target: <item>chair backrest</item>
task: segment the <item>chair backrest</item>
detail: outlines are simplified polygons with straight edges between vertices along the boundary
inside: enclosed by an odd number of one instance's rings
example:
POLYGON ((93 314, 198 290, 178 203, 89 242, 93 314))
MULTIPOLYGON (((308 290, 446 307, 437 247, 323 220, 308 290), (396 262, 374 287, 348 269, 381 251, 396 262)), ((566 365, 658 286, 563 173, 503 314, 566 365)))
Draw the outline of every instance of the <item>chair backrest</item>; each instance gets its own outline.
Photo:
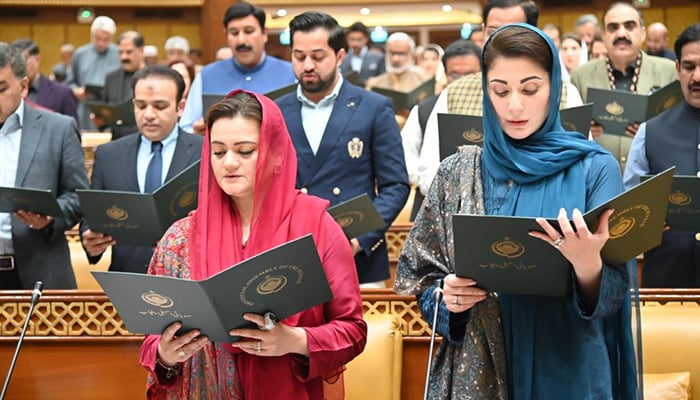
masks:
POLYGON ((397 315, 387 314, 365 314, 364 318, 368 325, 368 336, 366 348, 362 353, 348 364, 344 375, 346 400, 363 400, 367 399, 380 400, 401 400, 401 392, 403 337, 400 323, 397 315))

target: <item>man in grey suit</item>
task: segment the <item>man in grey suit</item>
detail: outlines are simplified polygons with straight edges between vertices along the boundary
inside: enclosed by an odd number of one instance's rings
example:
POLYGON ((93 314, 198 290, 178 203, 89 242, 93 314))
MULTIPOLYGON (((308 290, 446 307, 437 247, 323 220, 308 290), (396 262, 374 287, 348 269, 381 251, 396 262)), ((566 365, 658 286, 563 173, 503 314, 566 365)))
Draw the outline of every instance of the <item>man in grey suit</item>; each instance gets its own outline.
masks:
POLYGON ((50 190, 55 196, 64 216, 57 218, 25 210, 17 210, 12 213, 0 213, 0 289, 31 289, 36 281, 42 281, 45 288, 58 289, 76 289, 76 282, 71 263, 69 250, 64 232, 76 224, 81 215, 79 203, 75 190, 87 188, 88 182, 84 159, 75 120, 67 116, 35 109, 25 104, 23 97, 28 89, 29 80, 26 74, 26 61, 19 51, 6 43, 0 41, 0 159, 2 163, 0 170, 0 186, 11 187, 21 187, 50 190))
POLYGON ((380 75, 385 72, 385 59, 383 55, 369 51, 367 46, 370 40, 369 30, 362 22, 356 22, 347 29, 346 36, 348 49, 346 57, 343 60, 340 67, 343 75, 347 75, 355 70, 359 75, 359 83, 364 86, 368 78, 380 75))
MULTIPOLYGON (((157 183, 157 187, 200 159, 203 137, 186 133, 178 128, 177 121, 184 108, 183 94, 185 89, 184 80, 178 72, 164 65, 151 65, 137 71, 133 76, 134 104, 134 113, 139 132, 102 145, 96 148, 90 189, 141 192, 148 192, 147 172, 151 159, 159 152, 161 159, 161 178, 157 183)), ((118 245, 111 236, 90 230, 88 220, 81 223, 81 238, 90 263, 94 264, 98 262, 107 248, 113 245, 110 271, 119 271, 145 273, 151 258, 155 244, 147 246, 118 245)))
MULTIPOLYGON (((603 39, 608 52, 608 58, 592 60, 585 64, 574 69, 571 76, 571 82, 578 90, 585 102, 589 88, 596 88, 626 91, 645 95, 668 84, 677 79, 674 62, 667 59, 648 55, 641 50, 646 33, 641 12, 629 3, 615 2, 610 5, 603 15, 603 39)), ((604 127, 593 121, 591 128, 592 135, 600 144, 612 152, 620 163, 622 171, 624 170, 631 143, 631 138, 636 132, 639 123, 631 124, 627 130, 628 137, 604 133, 604 127)))

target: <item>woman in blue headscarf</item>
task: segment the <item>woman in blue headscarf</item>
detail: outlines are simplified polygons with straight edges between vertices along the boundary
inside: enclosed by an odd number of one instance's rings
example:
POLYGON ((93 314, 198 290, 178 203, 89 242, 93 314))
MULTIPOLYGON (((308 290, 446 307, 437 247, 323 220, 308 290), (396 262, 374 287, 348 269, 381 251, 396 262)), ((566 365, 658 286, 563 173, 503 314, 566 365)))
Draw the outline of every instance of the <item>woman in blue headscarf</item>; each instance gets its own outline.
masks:
POLYGON ((442 163, 400 256, 394 290, 399 293, 416 295, 423 315, 429 320, 438 305, 437 332, 444 336, 435 358, 428 390, 430 399, 625 399, 637 399, 635 359, 632 339, 629 283, 630 265, 606 265, 599 254, 609 236, 608 222, 612 209, 602 213, 597 231, 590 231, 581 215, 619 194, 623 188, 619 166, 613 156, 581 133, 565 131, 560 122, 558 107, 561 91, 561 72, 556 48, 543 32, 526 24, 512 24, 500 28, 487 40, 482 57, 484 100, 483 107, 484 147, 465 146, 442 163), (504 294, 490 295, 478 287, 478 282, 454 275, 454 247, 451 216, 455 213, 536 217, 543 231, 530 233, 557 248, 571 265, 570 295, 563 297, 504 294), (444 282, 442 301, 436 303, 434 293, 440 281, 444 282), (543 219, 556 217, 562 234, 543 219))

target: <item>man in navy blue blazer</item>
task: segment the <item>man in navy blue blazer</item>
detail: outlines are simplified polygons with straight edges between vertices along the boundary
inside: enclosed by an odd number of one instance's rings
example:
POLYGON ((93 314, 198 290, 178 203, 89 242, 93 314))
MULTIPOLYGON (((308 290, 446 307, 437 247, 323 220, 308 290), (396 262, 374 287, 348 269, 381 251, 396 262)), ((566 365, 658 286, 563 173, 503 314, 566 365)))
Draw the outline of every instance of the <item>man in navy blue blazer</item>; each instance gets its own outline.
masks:
POLYGON ((319 12, 306 12, 295 17, 290 24, 293 69, 299 82, 297 90, 278 99, 277 103, 281 109, 296 149, 298 159, 297 186, 304 192, 327 199, 334 205, 364 193, 368 194, 385 222, 383 228, 350 240, 354 252, 360 285, 367 287, 384 287, 384 280, 389 279, 389 264, 384 234, 404 205, 408 196, 409 188, 399 128, 395 120, 393 110, 388 99, 344 81, 338 70, 345 55, 345 40, 343 30, 332 16, 319 12))
MULTIPOLYGON (((184 108, 183 96, 185 85, 183 78, 178 72, 164 65, 151 65, 139 70, 133 75, 134 103, 134 112, 139 133, 124 136, 114 141, 98 146, 95 153, 91 184, 91 189, 100 190, 113 190, 135 192, 145 192, 147 169, 153 155, 152 144, 159 141, 162 145, 162 162, 161 185, 200 159, 203 140, 202 136, 186 133, 178 128, 177 121, 184 108)), ((110 271, 146 273, 156 242, 151 246, 136 246, 116 243, 111 236, 90 230, 88 220, 81 223, 81 239, 90 263, 95 265, 109 246, 113 246, 110 271)))
POLYGON ((358 72, 360 85, 364 86, 368 78, 380 75, 386 72, 385 56, 381 54, 369 51, 367 46, 370 40, 369 30, 362 22, 356 22, 349 27, 346 31, 347 51, 340 65, 341 73, 346 76, 353 71, 358 72))
POLYGON ((26 75, 29 80, 27 97, 29 102, 56 112, 72 117, 77 121, 77 99, 73 94, 72 89, 65 84, 51 80, 40 73, 40 54, 38 45, 28 38, 16 39, 11 45, 22 52, 25 58, 27 67, 26 75))

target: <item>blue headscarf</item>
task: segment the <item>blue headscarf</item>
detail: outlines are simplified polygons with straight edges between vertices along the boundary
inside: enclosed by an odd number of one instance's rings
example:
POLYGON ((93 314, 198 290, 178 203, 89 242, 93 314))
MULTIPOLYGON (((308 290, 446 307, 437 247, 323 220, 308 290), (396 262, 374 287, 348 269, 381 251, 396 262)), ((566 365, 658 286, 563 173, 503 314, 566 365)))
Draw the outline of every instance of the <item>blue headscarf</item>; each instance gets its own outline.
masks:
POLYGON ((482 83, 484 88, 483 105, 484 149, 482 155, 482 169, 500 182, 511 179, 518 183, 518 187, 503 210, 505 214, 538 217, 555 217, 559 209, 563 207, 570 211, 575 208, 585 211, 585 176, 581 160, 592 152, 607 152, 596 143, 588 140, 584 134, 565 130, 560 123, 559 107, 562 87, 561 70, 557 48, 548 36, 537 28, 527 24, 518 23, 503 26, 490 36, 485 45, 482 55, 482 83), (492 41, 502 30, 517 26, 536 32, 548 45, 552 56, 551 91, 547 118, 541 128, 526 139, 516 140, 511 138, 504 133, 499 123, 489 96, 486 70, 484 66, 484 55, 492 41))

